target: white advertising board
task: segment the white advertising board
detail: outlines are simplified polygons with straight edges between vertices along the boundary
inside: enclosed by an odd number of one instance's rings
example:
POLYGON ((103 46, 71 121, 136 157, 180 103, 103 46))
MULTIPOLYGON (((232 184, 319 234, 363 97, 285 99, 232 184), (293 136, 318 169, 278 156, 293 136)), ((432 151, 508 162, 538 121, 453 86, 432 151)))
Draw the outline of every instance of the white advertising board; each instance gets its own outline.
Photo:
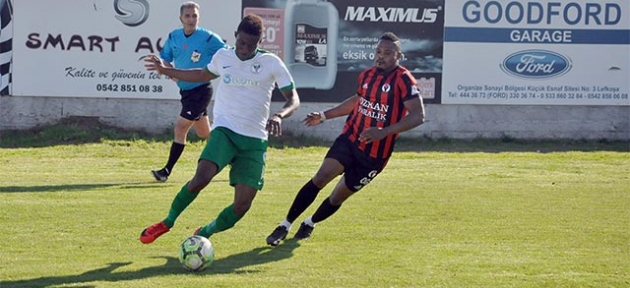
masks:
POLYGON ((630 105, 630 0, 510 1, 470 0, 450 0, 446 2, 442 99, 443 104, 553 105, 630 105))
MULTIPOLYGON (((179 90, 173 81, 163 76, 146 71, 141 57, 150 53, 158 53, 170 31, 181 26, 179 19, 181 1, 147 0, 70 0, 58 1, 20 0, 14 2, 13 69, 13 96, 93 97, 155 99, 180 99, 179 90)), ((196 0, 200 5, 200 26, 218 33, 222 38, 233 44, 233 34, 240 20, 240 1, 196 0)))

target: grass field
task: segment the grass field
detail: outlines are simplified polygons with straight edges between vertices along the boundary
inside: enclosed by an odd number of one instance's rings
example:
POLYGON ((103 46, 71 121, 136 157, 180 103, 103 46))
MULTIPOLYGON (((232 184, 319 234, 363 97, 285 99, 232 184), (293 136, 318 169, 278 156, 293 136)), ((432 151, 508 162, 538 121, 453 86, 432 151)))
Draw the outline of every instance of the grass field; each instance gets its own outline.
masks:
MULTIPOLYGON (((224 171, 180 217, 172 231, 150 245, 142 245, 137 238, 142 228, 164 218, 174 195, 193 174, 196 160, 205 142, 190 142, 168 183, 153 182, 148 170, 162 166, 170 144, 169 136, 154 138, 91 127, 99 136, 80 128, 54 127, 27 133, 5 133, 0 136, 0 222, 0 287, 249 287, 630 287, 630 150, 627 142, 592 141, 523 143, 509 139, 465 142, 444 140, 406 139, 384 173, 350 200, 334 216, 318 225, 309 241, 288 241, 274 249, 266 245, 265 238, 283 218, 297 190, 312 176, 328 147, 311 139, 273 140, 268 155, 265 188, 259 193, 250 212, 233 229, 212 236, 217 256, 211 268, 199 274, 184 271, 176 259, 178 244, 198 227, 212 220, 232 199, 233 193, 224 171)), ((316 201, 317 205, 330 193, 330 184, 316 201)), ((299 220, 314 213, 315 204, 299 220)))

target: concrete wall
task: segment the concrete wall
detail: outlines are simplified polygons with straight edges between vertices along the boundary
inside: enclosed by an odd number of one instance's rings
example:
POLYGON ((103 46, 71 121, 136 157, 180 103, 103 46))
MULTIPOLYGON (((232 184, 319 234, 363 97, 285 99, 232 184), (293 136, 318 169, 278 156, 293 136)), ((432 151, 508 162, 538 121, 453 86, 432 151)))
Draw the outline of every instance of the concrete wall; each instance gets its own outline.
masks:
MULTIPOLYGON (((426 107, 427 116, 425 124, 404 134, 405 137, 426 136, 433 138, 449 137, 459 139, 512 137, 518 139, 593 139, 630 140, 630 106, 564 106, 438 105, 428 105, 426 107)), ((0 130, 20 130, 57 122, 63 118, 77 116, 98 118, 102 123, 124 128, 144 130, 151 133, 159 133, 172 129, 180 108, 179 100, 154 100, 132 99, 24 97, 1 96, 0 101, 0 130)), ((306 128, 300 122, 308 112, 331 108, 336 103, 303 103, 300 109, 293 117, 286 119, 283 124, 286 130, 296 134, 305 134, 333 140, 343 127, 343 119, 334 119, 312 128, 306 128)), ((282 103, 274 101, 272 109, 277 109, 282 103)))

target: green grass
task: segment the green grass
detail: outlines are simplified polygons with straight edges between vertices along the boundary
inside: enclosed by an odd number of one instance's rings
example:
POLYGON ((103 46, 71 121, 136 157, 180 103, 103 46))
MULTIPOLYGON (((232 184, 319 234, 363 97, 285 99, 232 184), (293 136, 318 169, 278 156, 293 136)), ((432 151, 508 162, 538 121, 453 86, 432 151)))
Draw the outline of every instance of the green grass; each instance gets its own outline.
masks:
MULTIPOLYGON (((302 136, 273 139, 269 150, 265 187, 258 195, 250 212, 232 229, 211 237, 217 251, 214 265, 202 273, 187 273, 176 260, 178 244, 198 227, 210 221, 232 200, 233 194, 224 171, 181 216, 173 230, 149 246, 136 240, 142 228, 164 218, 174 194, 194 173, 196 159, 205 142, 196 140, 189 144, 168 183, 153 182, 148 171, 163 165, 170 143, 169 135, 153 136, 95 127, 99 133, 83 133, 80 125, 60 125, 26 133, 6 131, 0 138, 0 162, 3 171, 0 183, 0 287, 414 287, 630 287, 630 154, 627 141, 546 141, 522 142, 511 139, 460 141, 445 139, 404 139, 385 172, 345 204, 338 213, 318 225, 309 241, 296 242, 291 240, 276 248, 267 247, 264 239, 283 218, 297 190, 313 175, 326 151, 327 142, 302 136)), ((316 205, 329 194, 332 184, 322 191, 316 205)), ((315 204, 299 220, 314 213, 315 204)))

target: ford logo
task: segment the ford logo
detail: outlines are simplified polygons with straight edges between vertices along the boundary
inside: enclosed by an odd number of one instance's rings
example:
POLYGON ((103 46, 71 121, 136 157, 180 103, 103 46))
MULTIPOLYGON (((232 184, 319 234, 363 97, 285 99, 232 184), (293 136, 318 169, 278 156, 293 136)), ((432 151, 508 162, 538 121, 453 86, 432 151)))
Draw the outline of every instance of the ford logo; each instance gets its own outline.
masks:
POLYGON ((501 66, 501 69, 508 74, 519 78, 536 79, 554 78, 566 74, 572 67, 571 59, 555 52, 544 50, 526 50, 524 51, 517 52, 506 57, 501 66))

